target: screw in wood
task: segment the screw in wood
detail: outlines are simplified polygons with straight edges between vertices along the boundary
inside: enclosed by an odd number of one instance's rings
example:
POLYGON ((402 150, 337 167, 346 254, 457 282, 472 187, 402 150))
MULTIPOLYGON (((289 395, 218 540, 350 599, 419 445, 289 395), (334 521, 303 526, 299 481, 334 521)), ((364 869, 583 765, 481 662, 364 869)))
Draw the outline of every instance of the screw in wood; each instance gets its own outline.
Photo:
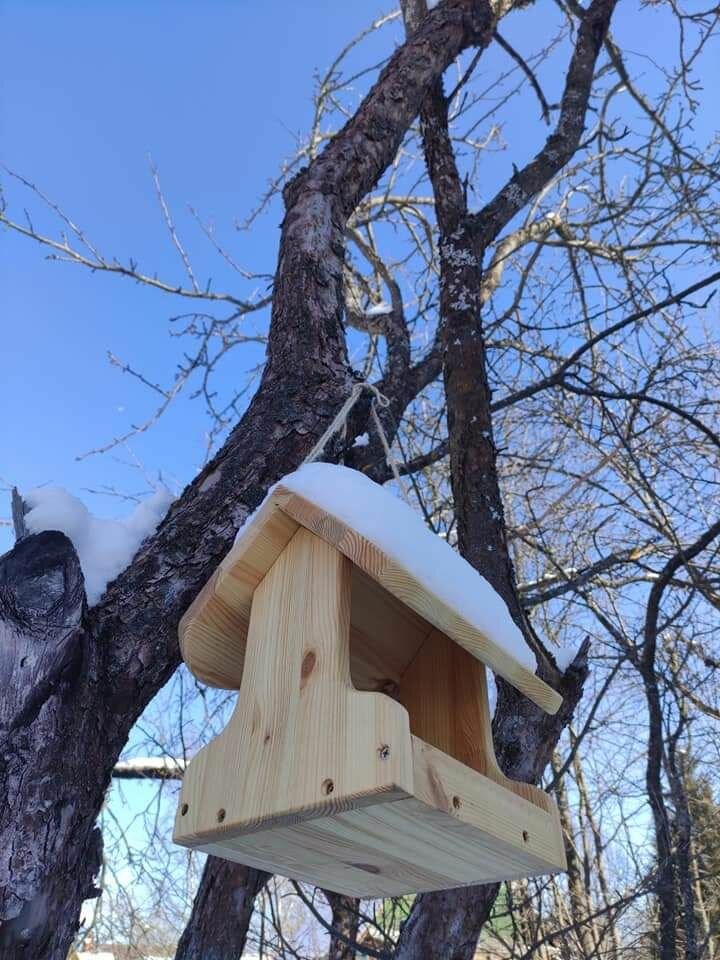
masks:
POLYGON ((530 838, 527 830, 523 830, 522 835, 523 842, 528 843, 530 838))
POLYGON ((226 809, 222 808, 218 810, 217 815, 217 820, 220 824, 221 823, 225 820, 226 814, 226 809))
POLYGON ((378 747, 378 755, 381 760, 385 760, 389 758, 390 754, 390 749, 389 745, 385 744, 378 747))
POLYGON ((181 806, 181 816, 185 816, 187 813, 189 809, 189 807, 187 803, 183 803, 181 806))
POLYGON ((334 789, 334 784, 333 780, 328 778, 322 782, 322 791, 324 795, 329 795, 333 793, 334 789))
POLYGON ((462 804, 461 798, 459 796, 455 795, 452 799, 452 804, 455 810, 459 810, 462 804))

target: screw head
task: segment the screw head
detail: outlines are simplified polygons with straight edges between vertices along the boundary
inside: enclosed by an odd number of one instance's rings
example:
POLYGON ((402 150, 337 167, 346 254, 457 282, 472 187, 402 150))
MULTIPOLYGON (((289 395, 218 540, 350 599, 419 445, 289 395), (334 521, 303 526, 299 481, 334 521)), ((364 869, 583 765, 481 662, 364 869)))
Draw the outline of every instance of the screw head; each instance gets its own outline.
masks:
POLYGON ((386 744, 382 744, 378 749, 378 753, 379 759, 384 760, 388 759, 390 755, 390 747, 386 744))
POLYGON ((217 820, 220 824, 221 823, 225 820, 226 814, 226 809, 222 808, 218 810, 217 815, 217 820))

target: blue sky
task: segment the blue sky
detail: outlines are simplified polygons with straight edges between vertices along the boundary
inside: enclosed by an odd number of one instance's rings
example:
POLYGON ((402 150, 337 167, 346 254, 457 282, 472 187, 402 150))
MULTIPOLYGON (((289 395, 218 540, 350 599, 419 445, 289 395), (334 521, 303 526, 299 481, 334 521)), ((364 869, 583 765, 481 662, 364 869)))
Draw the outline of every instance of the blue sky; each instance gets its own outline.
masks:
MULTIPOLYGON (((149 153, 159 168, 165 192, 202 277, 213 276, 214 287, 250 294, 253 285, 240 286, 194 226, 185 208, 190 201, 204 218, 210 218, 238 261, 252 270, 271 271, 275 261, 280 213, 276 206, 247 233, 236 232, 232 222, 248 212, 311 118, 313 70, 326 67, 346 40, 385 9, 375 2, 338 4, 327 0, 309 0, 300 7, 280 0, 196 3, 164 0, 116 2, 5 0, 0 5, 4 46, 0 74, 0 160, 41 187, 68 212, 109 256, 137 259, 142 267, 174 282, 182 278, 181 266, 163 225, 148 168, 149 153)), ((83 493, 109 483, 128 491, 145 487, 142 477, 118 461, 130 459, 127 451, 77 462, 75 458, 144 420, 152 408, 152 395, 107 363, 107 350, 142 370, 151 379, 168 383, 181 346, 168 335, 167 317, 183 309, 169 298, 114 277, 94 276, 76 266, 46 262, 40 248, 0 231, 0 314, 3 330, 3 375, 0 387, 4 422, 0 483, 26 487, 52 481, 84 495, 93 509, 113 516, 124 513, 124 504, 83 493)), ((133 452, 152 476, 160 470, 177 487, 192 477, 204 457, 206 420, 200 403, 181 402, 150 434, 132 441, 133 452)), ((632 35, 632 49, 657 48, 669 42, 653 9, 640 12, 632 5, 620 7, 616 33, 632 35)), ((508 113, 518 124, 512 136, 531 155, 545 136, 528 93, 508 113)), ((547 8, 544 0, 503 28, 525 50, 547 8)), ((386 54, 399 34, 392 27, 364 49, 365 64, 386 54)), ((21 216, 23 197, 10 185, 11 211, 21 216)), ((545 78, 551 99, 561 78, 557 70, 545 78)), ((56 229, 33 205, 35 226, 56 229)), ((0 546, 10 545, 10 532, 0 527, 0 546)), ((497 173, 505 172, 507 159, 497 156, 497 173)), ((225 376, 242 378, 242 367, 235 366, 225 376)), ((247 354, 247 362, 259 360, 258 349, 247 354)))
MULTIPOLYGON (((123 259, 132 256, 145 268, 173 280, 181 279, 181 267, 163 226, 148 169, 147 154, 152 154, 180 227, 185 229, 202 274, 212 273, 216 287, 237 283, 192 224, 183 207, 191 201, 204 217, 211 217, 243 266, 270 272, 274 266, 279 215, 262 217, 251 234, 235 232, 231 222, 247 213, 311 116, 312 73, 316 65, 326 65, 349 34, 367 21, 372 5, 340 5, 320 0, 303 4, 303 14, 283 3, 173 3, 7 2, 2 3, 3 58, 0 67, 0 158, 61 204, 105 252, 123 259)), ((107 456, 76 463, 74 457, 122 432, 149 413, 152 398, 106 362, 107 349, 165 383, 171 376, 179 345, 168 337, 166 318, 181 308, 167 298, 113 277, 92 276, 77 266, 45 262, 38 246, 0 232, 1 312, 3 331, 2 407, 5 412, 0 477, 4 484, 60 483, 77 492, 109 482, 137 490, 143 481, 107 456)), ((188 480, 203 459, 205 422, 200 404, 186 404, 133 448, 150 472, 162 469, 170 479, 188 480)), ((112 514, 125 509, 112 500, 87 498, 94 509, 112 514)))

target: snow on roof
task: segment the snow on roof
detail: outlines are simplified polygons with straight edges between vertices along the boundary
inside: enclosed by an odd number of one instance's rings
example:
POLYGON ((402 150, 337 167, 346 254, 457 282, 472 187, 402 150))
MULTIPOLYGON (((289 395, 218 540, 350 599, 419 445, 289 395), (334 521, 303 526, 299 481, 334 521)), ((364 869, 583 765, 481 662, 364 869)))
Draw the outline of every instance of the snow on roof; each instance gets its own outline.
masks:
POLYGON ((406 569, 432 594, 440 599, 524 666, 534 672, 536 666, 534 656, 512 618, 504 601, 485 579, 445 541, 430 531, 418 514, 389 491, 353 469, 324 463, 309 463, 283 478, 279 483, 341 520, 406 569))
POLYGON ((24 502, 30 508, 24 519, 30 534, 53 529, 65 533, 72 542, 78 554, 85 581, 88 602, 91 606, 99 600, 109 582, 128 566, 143 540, 153 533, 165 515, 174 497, 167 489, 161 488, 137 506, 125 519, 119 520, 100 518, 93 515, 82 502, 62 487, 39 487, 23 495, 24 502))

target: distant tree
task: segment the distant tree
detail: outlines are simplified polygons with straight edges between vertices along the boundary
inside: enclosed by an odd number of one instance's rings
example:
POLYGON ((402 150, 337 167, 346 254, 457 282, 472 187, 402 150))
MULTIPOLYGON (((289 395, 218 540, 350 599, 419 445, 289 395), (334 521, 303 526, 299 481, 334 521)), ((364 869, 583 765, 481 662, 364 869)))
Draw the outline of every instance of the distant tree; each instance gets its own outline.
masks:
MULTIPOLYGON (((684 780, 691 823, 691 844, 689 854, 691 875, 695 898, 695 920, 698 934, 700 956, 716 957, 720 939, 720 807, 715 798, 712 787, 707 778, 691 769, 695 765, 689 765, 690 769, 686 772, 684 780)), ((684 936, 682 916, 680 922, 680 937, 684 936)))

